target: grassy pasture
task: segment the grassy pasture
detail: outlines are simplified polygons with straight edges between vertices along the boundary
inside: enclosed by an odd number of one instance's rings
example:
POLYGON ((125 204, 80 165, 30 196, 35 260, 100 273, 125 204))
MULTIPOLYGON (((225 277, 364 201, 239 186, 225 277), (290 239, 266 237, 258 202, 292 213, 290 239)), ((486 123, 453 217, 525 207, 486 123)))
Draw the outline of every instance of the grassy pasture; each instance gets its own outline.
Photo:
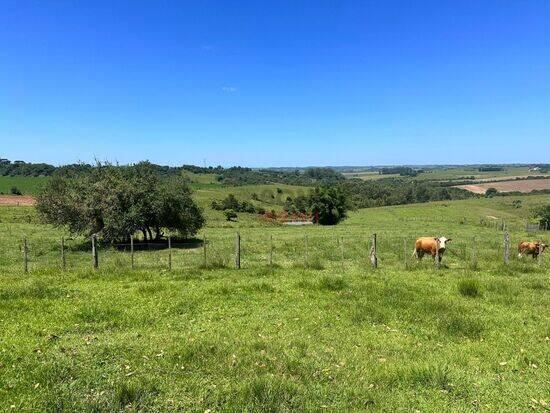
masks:
MULTIPOLYGON (((550 257, 541 266, 531 260, 517 261, 514 246, 519 239, 544 236, 523 233, 521 227, 532 206, 549 200, 546 196, 523 196, 377 208, 353 212, 347 221, 333 228, 268 226, 250 215, 235 223, 222 223, 208 210, 207 244, 208 266, 203 269, 201 243, 182 245, 173 250, 173 271, 167 271, 168 250, 137 251, 135 271, 130 270, 130 254, 102 247, 99 271, 92 271, 88 244, 82 239, 67 240, 68 271, 59 271, 59 231, 38 223, 32 207, 2 207, 0 215, 0 410, 17 411, 378 411, 544 411, 548 403, 549 351, 550 257), (439 272, 428 259, 418 264, 409 259, 415 236, 432 234, 453 237, 439 272), (510 266, 502 265, 502 232, 479 222, 488 216, 508 221, 511 229, 512 255, 510 266), (374 232, 378 233, 380 269, 374 271, 368 265, 368 237, 374 232), (232 269, 233 240, 238 229, 243 238, 242 270, 232 269), (20 245, 23 235, 30 239, 30 274, 23 274, 20 245), (270 234, 274 240, 274 268, 267 267, 270 234), (472 264, 472 237, 477 238, 477 266, 472 264), (305 234, 308 238, 308 264, 305 263, 305 234), (515 198, 523 200, 521 209, 511 204, 515 198)), ((197 191, 196 195, 204 204, 212 194, 197 191)))
POLYGON ((50 177, 39 177, 13 176, 0 176, 0 193, 9 194, 12 187, 15 186, 25 195, 33 195, 37 194, 50 177))

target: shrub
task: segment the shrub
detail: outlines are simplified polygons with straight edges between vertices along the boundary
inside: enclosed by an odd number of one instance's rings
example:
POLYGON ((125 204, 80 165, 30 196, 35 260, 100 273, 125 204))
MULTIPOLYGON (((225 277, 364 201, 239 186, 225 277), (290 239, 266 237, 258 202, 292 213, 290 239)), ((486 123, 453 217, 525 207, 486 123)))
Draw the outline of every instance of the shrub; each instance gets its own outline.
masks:
POLYGON ((22 195, 22 193, 20 189, 16 186, 12 186, 10 190, 10 193, 13 195, 22 195))
POLYGON ((237 214, 234 210, 230 209, 224 211, 224 214, 227 221, 233 221, 237 219, 237 214))
POLYGON ((496 195, 498 194, 498 190, 495 188, 491 187, 486 190, 485 195, 486 198, 491 198, 496 195))

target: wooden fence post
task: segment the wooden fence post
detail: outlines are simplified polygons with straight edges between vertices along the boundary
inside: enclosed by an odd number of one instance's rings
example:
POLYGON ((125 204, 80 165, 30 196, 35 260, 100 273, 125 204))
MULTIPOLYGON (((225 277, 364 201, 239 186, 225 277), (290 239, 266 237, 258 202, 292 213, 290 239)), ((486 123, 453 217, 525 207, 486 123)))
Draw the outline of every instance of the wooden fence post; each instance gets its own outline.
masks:
POLYGON ((440 267, 440 254, 439 256, 440 243, 439 238, 436 238, 435 264, 437 269, 441 268, 440 267))
POLYGON ((65 246, 64 237, 61 237, 61 256, 62 270, 65 270, 66 268, 66 263, 65 250, 65 246))
POLYGON ((93 268, 96 269, 98 268, 98 263, 99 265, 98 258, 97 239, 97 238, 96 234, 93 234, 91 239, 92 245, 92 260, 93 268))
POLYGON ((475 236, 473 237, 472 252, 472 268, 475 269, 477 268, 477 241, 475 236))
POLYGON ((504 234, 504 261, 507 266, 509 263, 509 234, 510 233, 506 232, 504 234))
POLYGON ((240 235, 237 231, 235 242, 235 268, 240 270, 241 266, 241 240, 240 235))
POLYGON ((377 249, 377 235, 375 232, 372 237, 371 257, 371 263, 374 269, 378 268, 377 249))
POLYGON ((203 267, 206 268, 207 266, 207 254, 206 237, 206 233, 204 233, 203 236, 203 267))
POLYGON ((28 248, 27 239, 28 238, 24 237, 23 244, 24 266, 24 272, 27 273, 28 273, 28 248))
POLYGON ((344 249, 344 238, 345 237, 341 236, 340 246, 341 254, 341 259, 342 267, 344 267, 345 258, 344 249))
POLYGON ((270 238, 270 243, 269 260, 269 266, 271 267, 273 264, 273 237, 271 233, 270 238))
POLYGON ((168 266, 169 270, 172 270, 172 258, 171 241, 171 237, 169 234, 168 239, 168 266))
POLYGON ((307 267, 309 266, 308 259, 308 238, 307 233, 304 238, 305 248, 305 267, 307 267))
POLYGON ((404 268, 407 269, 408 267, 407 247, 407 243, 405 238, 403 238, 403 252, 404 268))
POLYGON ((133 235, 134 234, 130 235, 130 240, 131 264, 131 269, 133 270, 135 266, 134 259, 134 240, 133 235))

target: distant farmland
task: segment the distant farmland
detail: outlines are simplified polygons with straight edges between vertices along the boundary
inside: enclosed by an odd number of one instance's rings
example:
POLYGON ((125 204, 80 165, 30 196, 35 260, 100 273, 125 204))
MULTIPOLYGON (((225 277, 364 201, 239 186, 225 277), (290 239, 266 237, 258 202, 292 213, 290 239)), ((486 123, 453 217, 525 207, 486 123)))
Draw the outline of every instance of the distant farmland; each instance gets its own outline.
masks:
POLYGON ((455 186, 477 194, 484 194, 488 188, 494 188, 501 192, 512 192, 516 191, 526 193, 536 190, 543 190, 547 189, 550 190, 550 179, 532 179, 528 180, 518 180, 504 181, 485 183, 481 183, 455 186))

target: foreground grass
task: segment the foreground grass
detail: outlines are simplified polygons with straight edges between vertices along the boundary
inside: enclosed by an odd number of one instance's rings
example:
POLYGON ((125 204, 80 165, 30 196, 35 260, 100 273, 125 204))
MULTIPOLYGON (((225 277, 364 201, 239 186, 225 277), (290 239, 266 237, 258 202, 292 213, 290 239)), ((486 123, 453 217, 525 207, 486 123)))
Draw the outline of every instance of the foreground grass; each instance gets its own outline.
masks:
POLYGON ((14 404, 16 411, 114 411, 118 410, 261 411, 333 411, 373 409, 383 411, 524 411, 534 404, 548 402, 548 339, 550 335, 548 273, 496 275, 426 271, 380 271, 368 274, 356 269, 343 275, 335 271, 264 269, 249 270, 202 270, 174 272, 78 272, 64 275, 51 271, 1 279, 0 306, 2 329, 0 348, 0 404, 5 410, 14 404), (475 280, 477 294, 463 294, 461 284, 464 279, 475 280))
MULTIPOLYGON (((269 226, 250 217, 228 229, 214 219, 208 228, 208 269, 200 269, 202 248, 181 248, 173 251, 173 272, 166 271, 167 250, 136 253, 136 270, 130 271, 128 253, 101 250, 99 271, 90 270, 90 255, 84 240, 68 240, 68 271, 59 271, 58 241, 62 233, 37 222, 32 208, 0 208, 0 411, 371 411, 544 411, 548 408, 550 325, 548 311, 550 303, 549 264, 513 258, 509 266, 502 265, 502 233, 479 223, 479 216, 491 215, 519 225, 510 235, 514 241, 527 236, 519 228, 526 212, 501 199, 439 203, 358 211, 336 228, 290 228, 269 226), (407 260, 415 235, 446 234, 455 238, 438 272, 428 260, 419 264, 407 260), (234 231, 239 229, 243 237, 243 270, 230 269, 234 231), (369 269, 367 240, 373 231, 379 234, 380 270, 369 269), (20 241, 23 234, 29 238, 31 261, 29 274, 22 273, 20 241), (275 238, 274 268, 266 266, 269 234, 275 238), (470 239, 476 235, 478 267, 472 267, 470 239), (309 236, 308 263, 304 256, 304 234, 309 236), (344 258, 338 246, 344 236, 344 258)), ((545 199, 524 197, 524 209, 545 199)))

